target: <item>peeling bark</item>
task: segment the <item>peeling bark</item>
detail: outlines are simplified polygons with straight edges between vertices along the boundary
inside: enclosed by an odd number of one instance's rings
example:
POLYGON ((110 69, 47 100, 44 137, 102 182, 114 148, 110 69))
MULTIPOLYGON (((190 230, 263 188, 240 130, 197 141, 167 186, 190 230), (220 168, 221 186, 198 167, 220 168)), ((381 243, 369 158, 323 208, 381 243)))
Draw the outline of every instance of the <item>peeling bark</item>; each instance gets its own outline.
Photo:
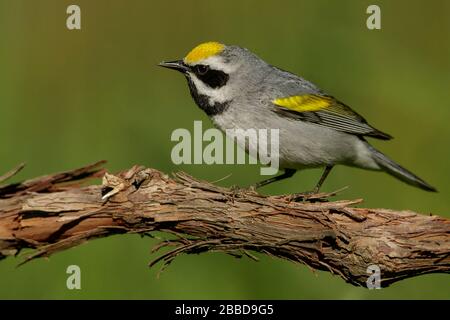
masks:
MULTIPOLYGON (((137 166, 115 175, 106 173, 101 167, 104 161, 79 169, 41 177, 19 183, 0 186, 0 259, 17 254, 24 248, 35 249, 22 263, 73 247, 90 239, 121 233, 147 234, 153 231, 168 232, 176 236, 173 240, 164 241, 154 249, 173 245, 173 250, 163 254, 149 265, 162 261, 164 267, 180 254, 219 251, 238 256, 246 256, 257 260, 251 252, 258 252, 300 263, 336 274, 351 284, 365 286, 368 278, 367 267, 377 265, 381 270, 381 285, 386 286, 402 279, 429 273, 450 273, 450 220, 432 215, 428 216, 409 211, 397 211, 386 209, 367 209, 354 207, 363 200, 327 201, 334 194, 265 196, 250 190, 224 188, 191 177, 181 172, 171 178, 157 170, 137 166), (85 185, 88 180, 103 177, 103 185, 85 185)), ((1 184, 20 170, 23 165, 0 177, 1 184)))

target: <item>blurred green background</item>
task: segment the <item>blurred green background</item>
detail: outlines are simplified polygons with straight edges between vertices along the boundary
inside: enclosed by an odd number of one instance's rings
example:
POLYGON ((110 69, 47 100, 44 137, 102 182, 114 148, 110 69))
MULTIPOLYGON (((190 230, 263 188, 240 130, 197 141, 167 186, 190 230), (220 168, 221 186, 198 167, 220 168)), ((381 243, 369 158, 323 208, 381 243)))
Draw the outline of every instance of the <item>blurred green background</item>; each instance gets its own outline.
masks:
MULTIPOLYGON (((439 189, 437 194, 427 193, 404 184, 385 174, 341 167, 333 171, 323 189, 331 191, 346 185, 351 187, 338 198, 365 198, 363 206, 408 209, 450 217, 449 147, 450 23, 450 1, 444 1, 183 1, 63 1, 59 0, 23 1, 0 0, 0 172, 5 172, 24 160, 28 165, 17 180, 73 168, 107 158, 109 171, 118 171, 139 163, 168 172, 182 170, 203 179, 216 180, 232 173, 221 185, 247 185, 260 179, 258 166, 174 166, 170 159, 171 147, 170 134, 176 128, 192 128, 194 120, 204 120, 204 127, 211 127, 209 120, 191 99, 183 76, 155 66, 162 60, 181 58, 197 43, 213 40, 247 47, 270 63, 304 76, 357 110, 376 127, 393 135, 395 139, 389 142, 372 141, 374 145, 439 189), (66 7, 74 2, 82 8, 82 30, 69 31, 66 27, 66 7), (382 12, 382 29, 371 31, 366 28, 366 7, 378 3, 382 12)), ((197 256, 181 256, 157 279, 158 268, 149 269, 146 263, 156 256, 149 253, 156 240, 129 235, 93 241, 73 249, 15 268, 20 259, 10 258, 0 263, 0 298, 135 298, 139 299, 172 298, 240 298, 297 299, 335 298, 339 299, 372 298, 450 298, 450 275, 428 275, 402 281, 381 291, 356 288, 325 272, 313 272, 304 266, 262 256, 258 263, 221 254, 205 254, 197 256), (71 291, 66 288, 66 267, 72 264, 80 265, 82 273, 82 289, 71 291)), ((321 175, 317 169, 298 173, 293 179, 262 189, 266 193, 287 193, 310 189, 321 175)))

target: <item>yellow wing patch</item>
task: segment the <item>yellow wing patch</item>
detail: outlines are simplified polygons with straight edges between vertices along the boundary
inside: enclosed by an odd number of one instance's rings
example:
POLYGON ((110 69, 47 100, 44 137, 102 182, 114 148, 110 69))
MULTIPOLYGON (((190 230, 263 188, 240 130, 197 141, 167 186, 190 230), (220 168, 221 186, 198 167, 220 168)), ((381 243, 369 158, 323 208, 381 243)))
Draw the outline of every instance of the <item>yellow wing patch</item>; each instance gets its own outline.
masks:
POLYGON ((331 98, 312 94, 307 94, 305 95, 299 95, 276 99, 271 101, 276 105, 292 110, 299 112, 318 111, 326 108, 332 105, 333 101, 331 98))
POLYGON ((222 44, 217 42, 207 42, 199 45, 192 49, 184 59, 185 64, 186 63, 194 63, 207 58, 218 54, 223 51, 223 49, 226 47, 222 44))

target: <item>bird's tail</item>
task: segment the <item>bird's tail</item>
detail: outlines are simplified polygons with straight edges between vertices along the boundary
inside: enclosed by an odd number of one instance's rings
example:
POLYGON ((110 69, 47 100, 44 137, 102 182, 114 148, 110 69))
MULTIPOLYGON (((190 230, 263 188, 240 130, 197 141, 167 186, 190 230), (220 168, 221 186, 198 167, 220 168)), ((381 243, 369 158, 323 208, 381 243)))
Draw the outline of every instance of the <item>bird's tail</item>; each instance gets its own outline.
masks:
POLYGON ((372 151, 372 156, 375 161, 381 168, 383 170, 404 182, 427 191, 437 192, 436 188, 435 188, 414 174, 402 167, 398 164, 376 149, 369 145, 369 149, 372 151))

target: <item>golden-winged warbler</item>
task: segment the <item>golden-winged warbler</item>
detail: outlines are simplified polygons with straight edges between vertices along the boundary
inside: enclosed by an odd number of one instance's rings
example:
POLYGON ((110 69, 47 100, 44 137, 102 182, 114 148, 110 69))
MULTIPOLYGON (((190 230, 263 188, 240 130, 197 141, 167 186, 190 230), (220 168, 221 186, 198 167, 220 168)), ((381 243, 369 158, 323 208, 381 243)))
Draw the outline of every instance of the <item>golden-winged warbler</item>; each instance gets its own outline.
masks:
POLYGON ((248 50, 237 46, 230 46, 215 42, 207 42, 197 46, 182 60, 163 62, 158 65, 182 72, 186 77, 192 97, 196 103, 212 120, 215 126, 224 131, 228 129, 265 129, 274 128, 279 129, 279 167, 284 169, 284 173, 256 184, 257 188, 292 176, 298 169, 322 167, 326 168, 313 192, 317 192, 334 165, 341 164, 366 169, 384 171, 409 184, 428 191, 436 191, 436 189, 377 150, 366 141, 366 137, 389 140, 391 136, 376 129, 367 123, 365 119, 346 105, 324 92, 312 83, 298 76, 270 65, 248 50))

